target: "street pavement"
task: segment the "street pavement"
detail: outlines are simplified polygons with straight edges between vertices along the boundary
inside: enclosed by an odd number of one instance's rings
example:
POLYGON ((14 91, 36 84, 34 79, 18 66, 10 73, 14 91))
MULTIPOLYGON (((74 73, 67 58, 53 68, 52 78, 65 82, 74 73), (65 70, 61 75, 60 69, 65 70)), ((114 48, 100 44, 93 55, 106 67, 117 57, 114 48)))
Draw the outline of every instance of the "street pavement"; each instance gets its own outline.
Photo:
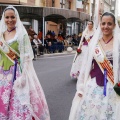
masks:
POLYGON ((48 55, 40 56, 37 60, 33 62, 34 64, 35 69, 39 79, 44 91, 48 105, 50 113, 51 119, 52 120, 68 120, 70 110, 72 101, 76 90, 76 80, 71 79, 70 76, 69 76, 72 63, 72 62, 74 55, 73 53, 69 54, 71 53, 66 54, 64 53, 62 54, 52 55, 48 55))

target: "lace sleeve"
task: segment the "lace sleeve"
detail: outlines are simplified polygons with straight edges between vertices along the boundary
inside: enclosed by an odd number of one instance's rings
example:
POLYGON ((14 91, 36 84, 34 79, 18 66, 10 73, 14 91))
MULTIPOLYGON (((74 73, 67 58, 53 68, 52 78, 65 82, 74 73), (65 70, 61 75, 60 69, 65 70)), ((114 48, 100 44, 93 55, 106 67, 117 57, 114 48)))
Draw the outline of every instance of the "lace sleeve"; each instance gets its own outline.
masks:
MULTIPOLYGON (((118 70, 118 82, 120 82, 120 46, 119 48, 119 58, 118 65, 119 63, 118 70)), ((120 43, 119 42, 119 44, 120 44, 120 43)))
POLYGON ((30 43, 30 39, 29 39, 28 35, 25 35, 23 40, 24 46, 23 44, 24 48, 24 53, 25 59, 24 57, 25 60, 32 59, 33 59, 33 53, 32 48, 30 43))
POLYGON ((26 71, 28 71, 30 65, 34 64, 32 63, 33 55, 32 46, 31 48, 30 40, 27 34, 26 34, 22 37, 24 38, 20 41, 18 41, 19 43, 20 59, 20 64, 21 72, 21 76, 17 79, 15 83, 16 85, 14 86, 18 86, 21 87, 26 84, 26 78, 25 80, 26 76, 26 71))
POLYGON ((26 57, 30 59, 34 58, 33 57, 33 53, 30 41, 29 36, 25 34, 23 38, 23 41, 20 41, 20 47, 19 45, 20 49, 19 47, 20 51, 20 56, 26 58, 26 57))
POLYGON ((77 93, 83 94, 84 92, 84 72, 83 74, 79 76, 77 84, 77 93))
POLYGON ((28 65, 30 60, 31 62, 33 58, 33 52, 30 41, 29 37, 26 33, 23 37, 23 40, 19 41, 20 46, 19 44, 20 57, 20 61, 21 67, 22 69, 28 65))
POLYGON ((90 71, 87 70, 86 65, 87 64, 91 64, 92 65, 91 61, 90 63, 88 62, 89 48, 87 48, 85 55, 84 55, 82 63, 81 62, 82 66, 80 72, 80 74, 78 78, 77 85, 76 84, 77 93, 83 94, 84 92, 84 88, 85 82, 88 78, 90 71))

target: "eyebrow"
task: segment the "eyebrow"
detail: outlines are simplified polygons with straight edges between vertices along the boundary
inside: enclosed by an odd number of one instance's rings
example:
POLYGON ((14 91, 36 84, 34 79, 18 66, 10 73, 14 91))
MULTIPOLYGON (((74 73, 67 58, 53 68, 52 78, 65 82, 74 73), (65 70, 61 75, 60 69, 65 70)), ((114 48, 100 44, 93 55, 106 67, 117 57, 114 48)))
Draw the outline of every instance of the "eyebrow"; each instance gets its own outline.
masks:
POLYGON ((113 23, 111 22, 103 22, 105 21, 101 22, 102 23, 113 23))
POLYGON ((8 15, 4 17, 15 17, 15 15, 10 16, 8 15))

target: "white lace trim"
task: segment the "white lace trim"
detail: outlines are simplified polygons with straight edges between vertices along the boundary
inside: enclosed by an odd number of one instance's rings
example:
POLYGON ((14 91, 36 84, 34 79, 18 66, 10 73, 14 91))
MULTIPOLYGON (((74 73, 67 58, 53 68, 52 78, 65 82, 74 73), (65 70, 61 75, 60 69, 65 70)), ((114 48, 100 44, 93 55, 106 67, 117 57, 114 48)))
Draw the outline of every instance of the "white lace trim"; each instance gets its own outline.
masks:
POLYGON ((9 45, 10 44, 17 40, 18 34, 17 36, 17 31, 14 37, 15 38, 10 39, 6 41, 9 45))

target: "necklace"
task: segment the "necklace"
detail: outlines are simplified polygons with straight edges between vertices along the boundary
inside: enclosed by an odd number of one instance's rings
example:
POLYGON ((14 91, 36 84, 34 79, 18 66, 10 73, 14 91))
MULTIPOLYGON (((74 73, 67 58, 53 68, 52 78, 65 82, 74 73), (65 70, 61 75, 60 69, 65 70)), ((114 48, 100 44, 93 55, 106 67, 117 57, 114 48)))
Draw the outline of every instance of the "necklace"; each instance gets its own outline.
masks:
POLYGON ((103 42, 104 40, 105 46, 113 39, 113 35, 106 43, 104 39, 103 38, 102 36, 102 38, 103 42))
POLYGON ((9 33, 16 29, 16 27, 12 28, 14 29, 8 30, 7 28, 7 30, 9 33))

